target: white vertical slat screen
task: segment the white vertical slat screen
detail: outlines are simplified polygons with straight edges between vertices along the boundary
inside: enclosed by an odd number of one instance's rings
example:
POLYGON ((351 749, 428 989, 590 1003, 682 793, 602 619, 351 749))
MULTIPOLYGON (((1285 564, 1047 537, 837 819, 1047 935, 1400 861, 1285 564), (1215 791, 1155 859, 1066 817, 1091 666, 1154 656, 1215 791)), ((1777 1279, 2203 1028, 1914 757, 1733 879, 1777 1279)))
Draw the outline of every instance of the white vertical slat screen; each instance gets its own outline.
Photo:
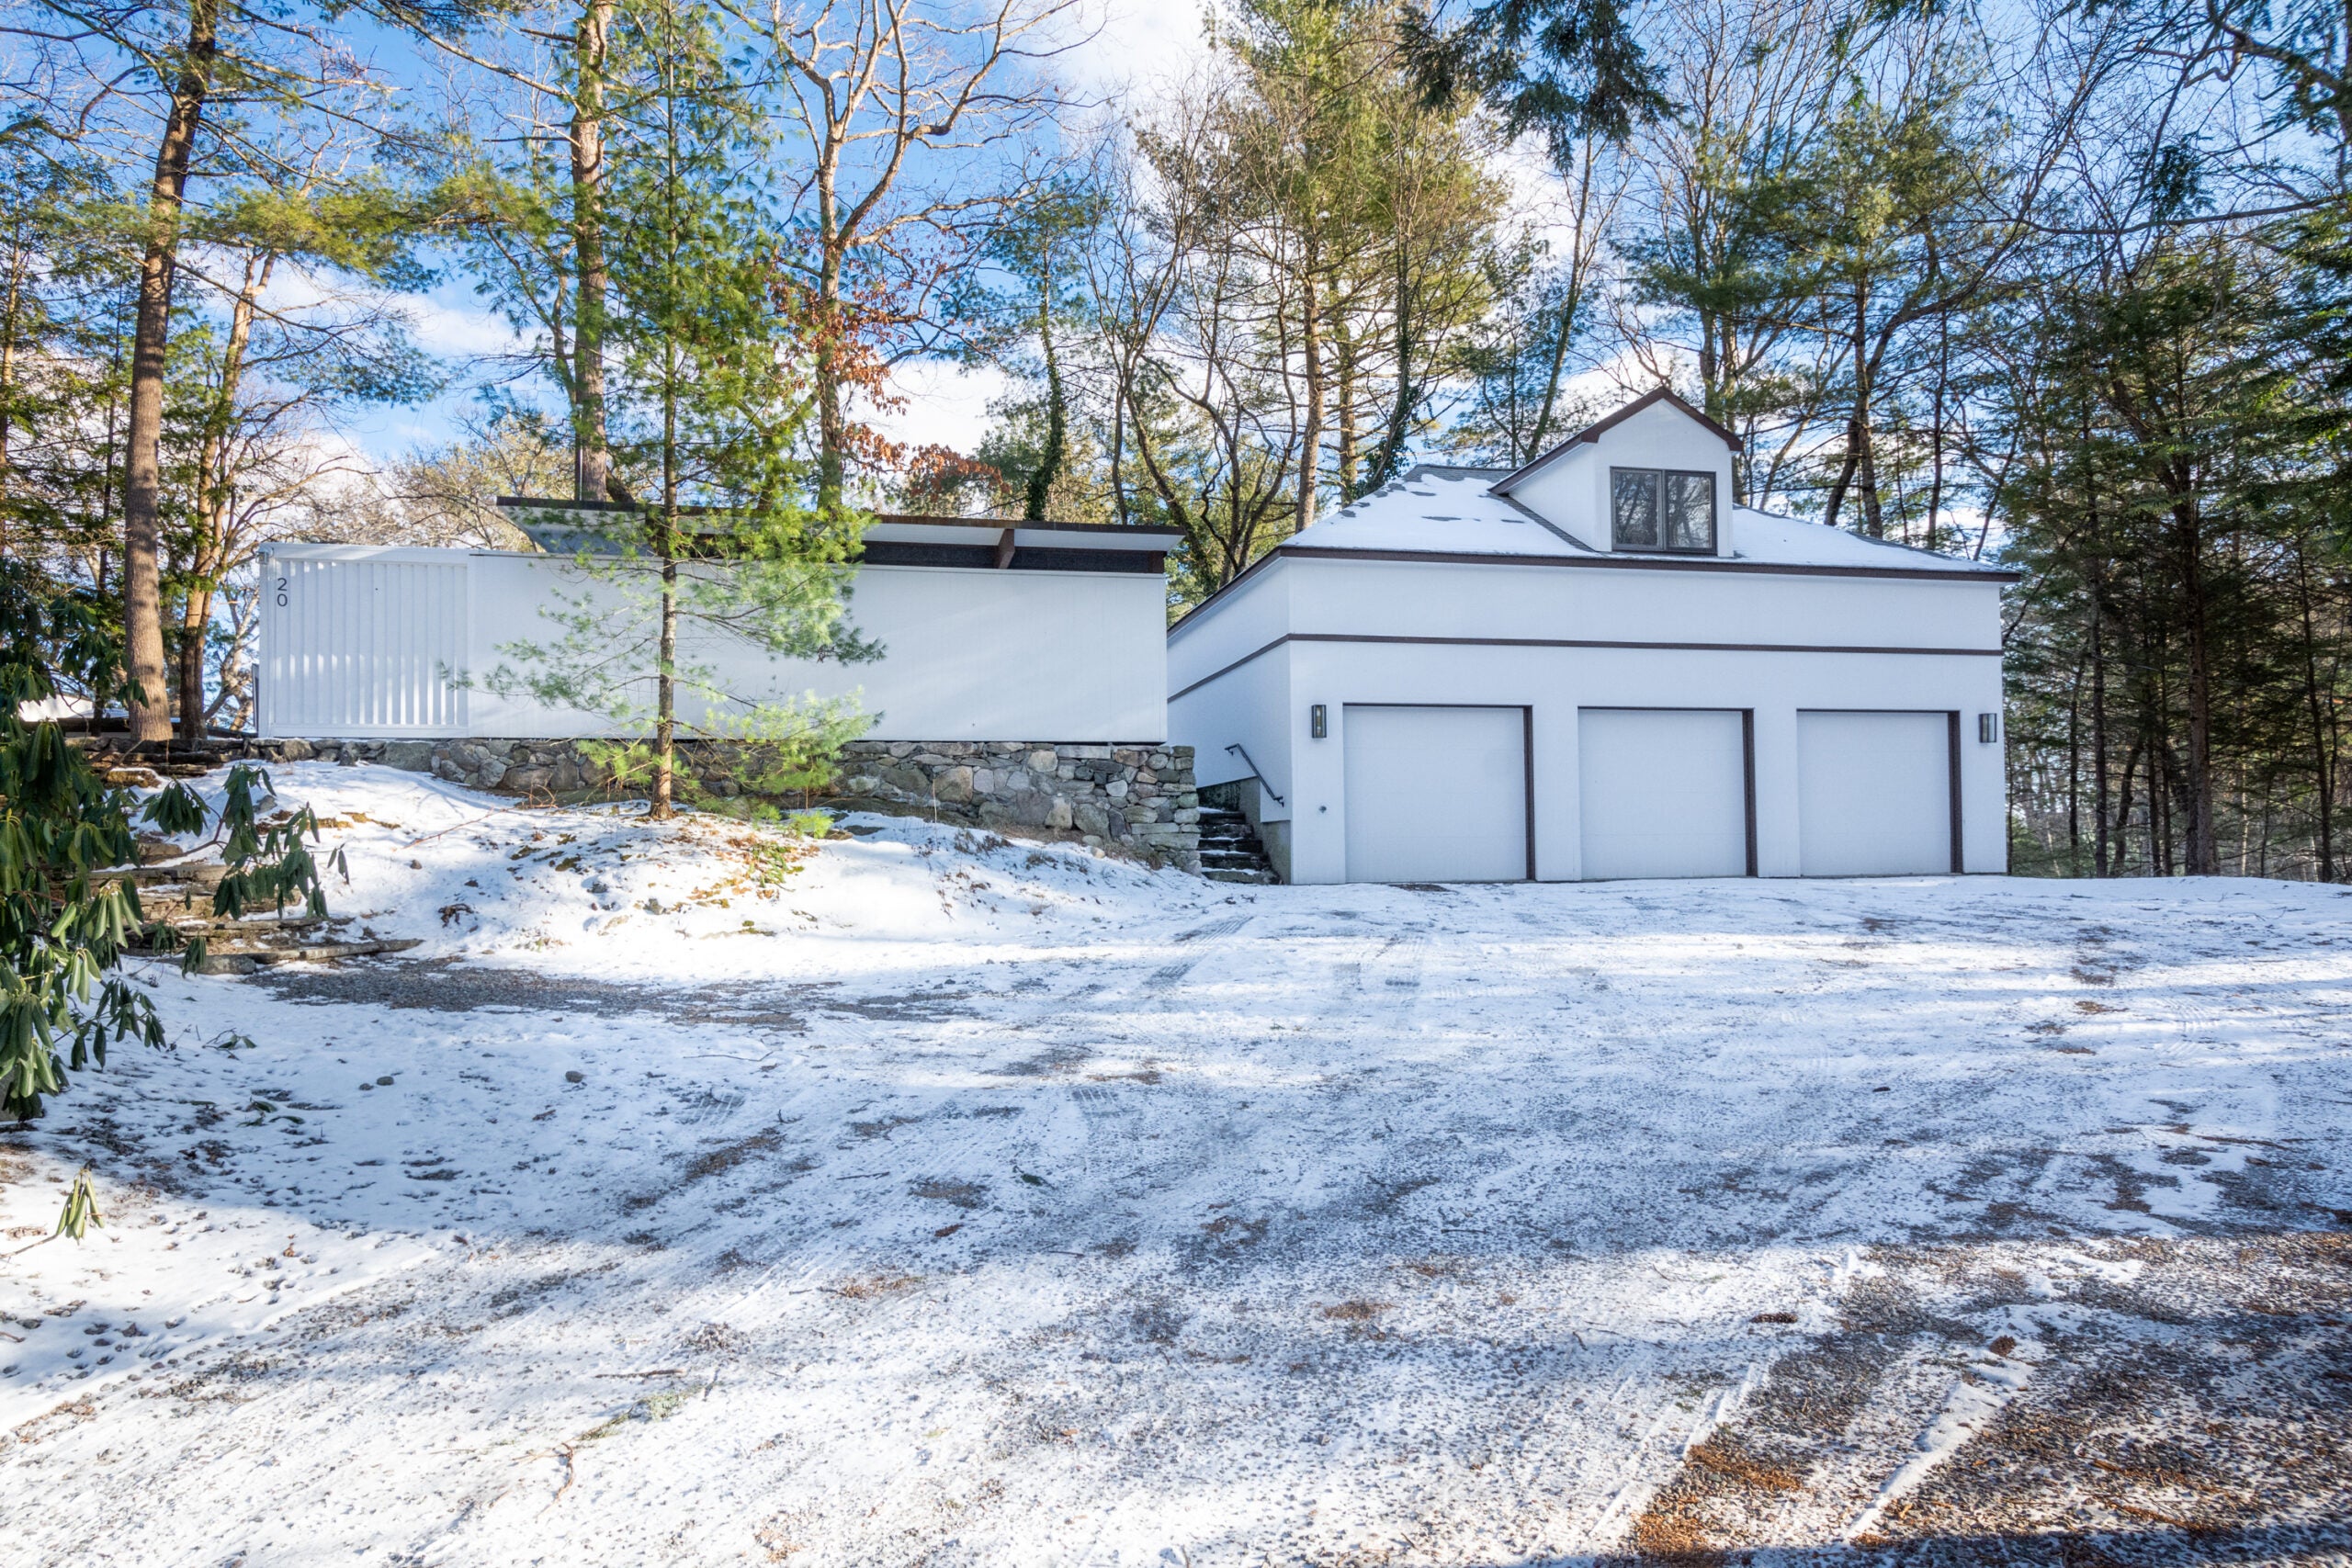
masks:
POLYGON ((466 669, 467 562, 371 558, 311 558, 265 556, 261 702, 261 733, 273 736, 358 738, 412 734, 463 734, 466 727, 466 692, 447 678, 466 669))

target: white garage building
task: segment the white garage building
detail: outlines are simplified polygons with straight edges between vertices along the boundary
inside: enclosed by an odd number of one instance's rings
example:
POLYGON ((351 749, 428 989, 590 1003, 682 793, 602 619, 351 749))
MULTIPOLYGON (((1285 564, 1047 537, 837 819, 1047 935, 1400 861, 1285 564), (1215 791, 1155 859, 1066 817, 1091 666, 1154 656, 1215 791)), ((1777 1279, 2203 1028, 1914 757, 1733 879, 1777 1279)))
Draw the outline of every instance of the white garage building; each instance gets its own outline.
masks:
POLYGON ((1729 504, 1736 437, 1664 390, 1645 397, 1516 472, 1424 467, 1281 545, 1172 628, 1169 647, 1170 740, 1195 747, 1200 784, 1232 784, 1284 880, 1306 883, 2003 872, 2007 862, 1999 598, 2012 573, 1729 504))

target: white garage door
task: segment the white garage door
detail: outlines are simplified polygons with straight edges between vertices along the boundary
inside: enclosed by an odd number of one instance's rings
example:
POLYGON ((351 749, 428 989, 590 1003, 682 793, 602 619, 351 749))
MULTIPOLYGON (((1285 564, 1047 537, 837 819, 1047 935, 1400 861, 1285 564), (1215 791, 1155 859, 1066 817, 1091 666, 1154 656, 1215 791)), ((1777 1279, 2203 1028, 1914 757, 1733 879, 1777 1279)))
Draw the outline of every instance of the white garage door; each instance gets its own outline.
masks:
POLYGON ((1804 712, 1798 715, 1801 871, 1804 875, 1857 875, 1948 873, 1951 868, 1951 790, 1949 716, 1938 713, 1804 712))
POLYGON ((1350 705, 1344 708, 1346 875, 1350 882, 1453 882, 1519 880, 1528 876, 1525 714, 1522 708, 1368 705, 1350 705))
POLYGON ((1581 873, 1588 879, 1742 875, 1747 873, 1747 790, 1744 718, 1739 711, 1587 709, 1579 711, 1581 873))

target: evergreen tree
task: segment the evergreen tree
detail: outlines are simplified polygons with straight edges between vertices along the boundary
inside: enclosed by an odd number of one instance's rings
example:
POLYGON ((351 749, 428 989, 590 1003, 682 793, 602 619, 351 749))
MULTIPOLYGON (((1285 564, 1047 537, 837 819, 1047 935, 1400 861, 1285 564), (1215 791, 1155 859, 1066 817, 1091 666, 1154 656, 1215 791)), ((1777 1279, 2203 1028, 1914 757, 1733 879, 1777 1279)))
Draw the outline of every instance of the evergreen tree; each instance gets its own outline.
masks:
MULTIPOLYGON (((161 1047, 164 1031, 152 998, 119 974, 122 959, 134 949, 173 945, 172 928, 145 919, 128 867, 138 860, 130 795, 102 782, 53 721, 28 721, 24 707, 60 694, 62 678, 103 698, 112 690, 121 654, 104 607, 88 593, 58 584, 19 560, 0 560, 0 1118, 28 1119, 43 1115, 45 1099, 67 1088, 67 1072, 105 1066, 109 1044, 132 1040, 161 1047)), ((308 809, 265 831, 254 821, 256 775, 241 767, 230 775, 224 816, 228 871, 215 897, 215 913, 236 918, 249 907, 300 899, 319 915, 325 908, 318 867, 301 840, 318 833, 308 809)), ((197 832, 209 818, 195 794, 174 783, 148 803, 141 817, 170 832, 197 832)), ((203 958, 200 942, 187 949, 191 965, 203 958)))
POLYGON ((808 418, 802 366, 775 299, 776 233, 758 183, 761 124, 749 88, 729 72, 714 10, 693 0, 633 0, 615 11, 604 145, 610 164, 605 209, 612 294, 606 323, 609 431, 615 465, 643 499, 615 513, 573 562, 582 588, 551 612, 559 637, 502 649, 523 665, 493 673, 493 687, 597 716, 624 736, 652 735, 650 750, 608 752, 618 761, 640 754, 650 774, 651 815, 668 818, 677 796, 679 732, 736 740, 763 757, 771 785, 807 788, 821 782, 831 757, 870 722, 851 701, 795 700, 732 687, 721 671, 725 653, 854 660, 879 656, 849 625, 846 601, 856 547, 856 517, 810 503, 810 469, 796 452, 808 418))

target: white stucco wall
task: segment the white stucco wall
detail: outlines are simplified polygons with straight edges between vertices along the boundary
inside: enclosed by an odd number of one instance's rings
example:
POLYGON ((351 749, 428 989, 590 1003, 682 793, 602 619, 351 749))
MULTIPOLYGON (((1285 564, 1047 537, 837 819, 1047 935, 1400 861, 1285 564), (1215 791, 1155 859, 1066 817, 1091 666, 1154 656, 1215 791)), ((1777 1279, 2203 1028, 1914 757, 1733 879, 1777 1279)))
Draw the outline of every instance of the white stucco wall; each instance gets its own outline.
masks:
MULTIPOLYGON (((1291 639, 1170 702, 1170 739, 1195 747, 1206 784, 1212 760, 1240 739, 1289 803, 1293 880, 1338 881, 1345 875, 1344 711, 1348 703, 1501 703, 1532 707, 1537 876, 1547 881, 1579 877, 1577 709, 1582 706, 1722 707, 1754 711, 1758 874, 1797 874, 1796 713, 1813 707, 1961 713, 1963 867, 1976 873, 2007 869, 2004 748, 1976 741, 1976 715, 2002 711, 1998 582, 1589 567, 1283 559, 1260 574, 1284 580, 1228 628, 1223 604, 1195 631, 1180 629, 1170 659, 1171 690, 1182 689, 1287 635, 1291 639), (1328 739, 1308 739, 1309 708, 1319 702, 1330 715, 1328 739), (1682 648, 1544 646, 1610 641, 1706 645, 1682 648)), ((1442 799, 1442 771, 1432 777, 1432 803, 1442 799)))
MULTIPOLYGON (((1294 616, 1290 598, 1299 563, 1279 558, 1267 562, 1218 605, 1216 614, 1174 628, 1168 637, 1170 740, 1178 742, 1172 716, 1179 710, 1205 717, 1220 737, 1212 749, 1195 749, 1195 782, 1201 786, 1249 777, 1250 766, 1227 748, 1239 743, 1269 781, 1287 778, 1291 733, 1284 718, 1287 662, 1278 655, 1251 657, 1290 629, 1294 616), (1193 703, 1186 691, 1203 682, 1201 703, 1193 703)), ((1268 802, 1267 810, 1286 817, 1287 806, 1268 802)), ((1287 784, 1275 783, 1275 792, 1288 796, 1287 784)))
MULTIPOLYGON (((871 739, 1157 742, 1166 739, 1165 584, 1160 575, 868 565, 858 572, 851 606, 854 624, 885 648, 881 660, 857 665, 771 659, 738 638, 684 652, 722 671, 737 696, 855 695, 879 719, 871 739)), ((401 736, 558 737, 598 733, 597 717, 499 696, 481 683, 500 663, 516 664, 506 644, 555 641, 562 629, 539 613, 562 592, 594 592, 563 558, 489 552, 300 546, 267 553, 259 650, 262 734, 314 738, 401 736), (449 672, 472 674, 470 690, 442 678, 449 672)))

